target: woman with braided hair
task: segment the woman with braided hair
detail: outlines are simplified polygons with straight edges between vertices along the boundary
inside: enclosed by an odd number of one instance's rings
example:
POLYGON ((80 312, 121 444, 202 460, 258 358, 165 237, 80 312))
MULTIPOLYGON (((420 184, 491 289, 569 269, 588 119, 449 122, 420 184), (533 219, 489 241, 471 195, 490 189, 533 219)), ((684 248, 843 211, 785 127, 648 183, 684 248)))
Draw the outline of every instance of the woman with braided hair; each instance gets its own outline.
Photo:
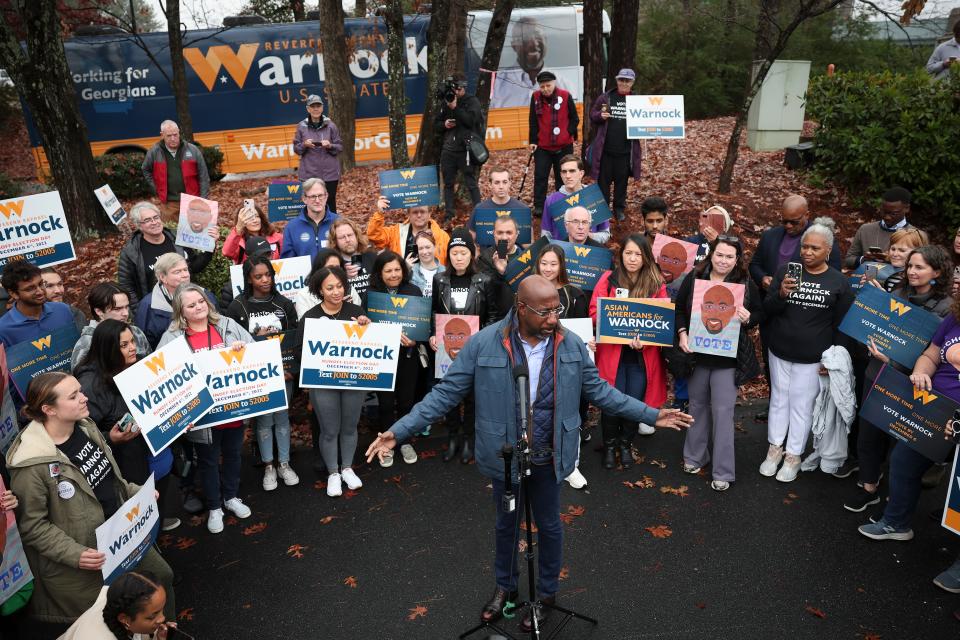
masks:
POLYGON ((57 640, 166 640, 170 628, 176 627, 176 622, 167 622, 163 612, 166 601, 166 591, 153 574, 147 571, 133 571, 120 576, 108 587, 104 585, 95 603, 57 640))

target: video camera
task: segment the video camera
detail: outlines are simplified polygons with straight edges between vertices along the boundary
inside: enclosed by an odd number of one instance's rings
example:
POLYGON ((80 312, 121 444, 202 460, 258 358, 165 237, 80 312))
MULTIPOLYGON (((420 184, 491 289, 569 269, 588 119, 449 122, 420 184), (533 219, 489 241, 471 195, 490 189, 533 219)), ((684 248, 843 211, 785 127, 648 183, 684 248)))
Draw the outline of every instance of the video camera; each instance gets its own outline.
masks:
POLYGON ((444 81, 444 85, 442 89, 438 91, 437 97, 448 103, 453 101, 456 97, 456 90, 467 85, 466 83, 461 81, 456 80, 453 76, 447 76, 444 81))

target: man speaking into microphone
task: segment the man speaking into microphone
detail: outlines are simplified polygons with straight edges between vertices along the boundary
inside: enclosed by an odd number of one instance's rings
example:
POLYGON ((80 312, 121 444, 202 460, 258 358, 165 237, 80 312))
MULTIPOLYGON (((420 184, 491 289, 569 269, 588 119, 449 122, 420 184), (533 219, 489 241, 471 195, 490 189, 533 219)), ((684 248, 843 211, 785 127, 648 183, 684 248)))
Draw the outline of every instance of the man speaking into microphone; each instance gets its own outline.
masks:
MULTIPOLYGON (((480 471, 492 480, 497 511, 495 564, 496 590, 481 612, 481 622, 492 622, 501 616, 504 604, 517 599, 518 572, 516 546, 520 509, 505 511, 502 498, 505 488, 502 448, 524 439, 529 443, 531 470, 527 485, 537 531, 539 555, 538 600, 552 605, 559 588, 559 575, 562 565, 562 526, 560 518, 560 484, 574 469, 580 448, 580 393, 603 411, 639 422, 677 430, 690 425, 693 418, 674 409, 656 409, 620 392, 601 379, 581 338, 564 330, 558 321, 563 312, 555 285, 536 274, 521 281, 515 304, 506 317, 470 338, 442 380, 410 412, 377 438, 367 450, 367 460, 382 456, 426 426, 442 418, 468 394, 475 392, 476 416, 475 460, 480 471), (521 433, 518 384, 529 384, 527 397, 532 405, 526 434, 521 433), (514 378, 514 372, 526 370, 529 376, 514 378), (515 398, 515 402, 504 402, 503 398, 515 398)), ((512 469, 513 494, 518 495, 519 470, 515 459, 512 469)), ((520 622, 525 633, 533 626, 529 611, 520 622)), ((545 620, 548 609, 537 609, 538 621, 545 620)))

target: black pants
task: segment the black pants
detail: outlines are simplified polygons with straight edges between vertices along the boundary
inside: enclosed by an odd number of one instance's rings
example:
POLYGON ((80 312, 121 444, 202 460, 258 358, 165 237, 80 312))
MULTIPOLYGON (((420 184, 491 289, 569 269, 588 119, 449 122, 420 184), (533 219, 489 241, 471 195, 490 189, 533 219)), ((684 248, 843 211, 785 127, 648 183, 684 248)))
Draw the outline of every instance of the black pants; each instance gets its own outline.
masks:
POLYGON ((394 389, 392 392, 377 392, 379 427, 382 432, 389 429, 398 418, 407 414, 414 406, 419 377, 422 370, 417 347, 410 348, 402 347, 399 359, 394 389))
POLYGON ((478 204, 481 200, 477 179, 477 166, 468 162, 468 155, 466 149, 459 151, 451 151, 445 150, 441 152, 440 162, 444 191, 444 202, 447 221, 455 215, 455 181, 458 173, 462 173, 473 204, 478 204))
POLYGON ((573 152, 573 145, 571 144, 557 151, 550 151, 538 148, 534 153, 535 172, 534 177, 534 209, 542 211, 547 194, 549 174, 552 168, 554 176, 554 191, 558 191, 562 183, 560 172, 560 161, 562 157, 573 152))
POLYGON ((328 194, 327 203, 328 208, 335 214, 337 210, 336 205, 336 197, 339 180, 335 180, 333 181, 324 181, 326 189, 328 194))
POLYGON ((448 413, 446 419, 449 432, 452 435, 462 432, 465 437, 470 441, 474 437, 475 431, 475 408, 474 395, 471 393, 465 397, 463 402, 448 413), (461 415, 461 407, 462 409, 462 418, 461 415))
POLYGON ((604 153, 601 159, 598 180, 598 184, 607 203, 616 211, 625 209, 628 180, 631 174, 630 155, 613 155, 604 153), (610 191, 610 182, 614 183, 613 200, 611 204, 610 191))

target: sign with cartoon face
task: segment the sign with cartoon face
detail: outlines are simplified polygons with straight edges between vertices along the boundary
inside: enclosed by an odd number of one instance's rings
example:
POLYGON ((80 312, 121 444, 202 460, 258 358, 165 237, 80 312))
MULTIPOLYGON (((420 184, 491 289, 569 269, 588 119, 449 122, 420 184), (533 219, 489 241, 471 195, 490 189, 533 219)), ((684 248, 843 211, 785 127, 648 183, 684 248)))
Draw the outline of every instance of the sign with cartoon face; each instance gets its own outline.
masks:
POLYGON ((176 240, 177 245, 208 252, 214 252, 216 245, 216 238, 211 236, 209 232, 210 227, 216 228, 218 216, 218 202, 186 194, 181 194, 179 219, 176 240))
POLYGON ((698 245, 661 234, 657 234, 653 242, 652 249, 655 260, 662 273, 667 288, 672 300, 675 296, 683 279, 695 266, 698 245))
POLYGON ((737 310, 743 306, 745 291, 744 284, 720 282, 697 279, 694 284, 691 319, 688 330, 689 348, 695 352, 736 358, 741 325, 737 310))
POLYGON ((436 330, 436 341, 439 347, 436 353, 435 372, 435 378, 442 378, 471 336, 478 332, 480 328, 479 316, 471 315, 436 314, 435 320, 436 330))

